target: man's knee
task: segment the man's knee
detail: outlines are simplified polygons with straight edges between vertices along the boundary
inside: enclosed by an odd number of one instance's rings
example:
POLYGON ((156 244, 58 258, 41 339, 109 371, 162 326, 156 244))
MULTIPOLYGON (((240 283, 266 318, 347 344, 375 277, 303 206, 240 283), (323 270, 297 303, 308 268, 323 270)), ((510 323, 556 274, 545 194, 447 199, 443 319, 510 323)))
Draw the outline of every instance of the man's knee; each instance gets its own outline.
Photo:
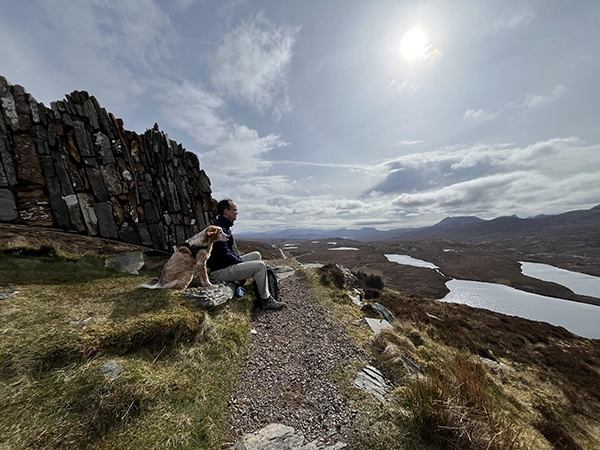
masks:
POLYGON ((244 255, 242 255, 242 259, 246 262, 253 261, 262 261, 262 257, 260 253, 261 252, 255 251, 244 255))

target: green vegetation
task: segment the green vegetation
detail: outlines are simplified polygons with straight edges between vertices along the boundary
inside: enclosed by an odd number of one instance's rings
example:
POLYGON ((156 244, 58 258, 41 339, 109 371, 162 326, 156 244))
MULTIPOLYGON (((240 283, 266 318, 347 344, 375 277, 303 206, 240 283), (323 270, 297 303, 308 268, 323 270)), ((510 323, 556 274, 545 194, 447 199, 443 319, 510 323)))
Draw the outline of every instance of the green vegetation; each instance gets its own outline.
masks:
POLYGON ((352 272, 357 278, 361 287, 367 288, 371 288, 380 290, 384 289, 384 283, 381 276, 373 274, 367 274, 359 270, 360 271, 352 272))
MULTIPOLYGON (((517 318, 511 319, 490 312, 451 305, 386 290, 380 301, 393 311, 398 319, 392 330, 384 330, 374 337, 365 337, 354 324, 347 328, 350 335, 375 359, 387 378, 397 387, 389 396, 390 402, 384 406, 369 402, 363 392, 346 388, 344 392, 354 398, 356 408, 364 412, 364 424, 358 430, 350 448, 367 450, 518 449, 548 449, 575 450, 600 448, 600 425, 597 420, 600 410, 597 377, 600 372, 600 346, 597 342, 581 339, 545 324, 537 324, 517 318)), ((352 324, 356 317, 356 308, 349 299, 340 301, 341 294, 330 283, 324 292, 320 282, 337 276, 322 273, 313 281, 316 297, 341 323, 352 324)), ((342 385, 347 385, 357 365, 347 361, 346 367, 340 367, 334 376, 342 385)))
MULTIPOLYGON (((252 300, 247 296, 210 311, 195 306, 175 291, 137 289, 157 274, 143 270, 141 276, 125 275, 104 267, 102 256, 68 253, 51 243, 30 246, 23 244, 0 247, 0 293, 8 297, 0 301, 0 449, 46 448, 133 449, 157 448, 218 449, 232 441, 228 427, 228 402, 247 351, 252 300), (115 378, 102 372, 109 362, 123 371, 115 378)), ((332 264, 317 271, 305 271, 311 283, 311 297, 323 305, 395 386, 386 405, 352 386, 352 380, 366 361, 339 361, 331 376, 359 413, 355 436, 349 448, 361 450, 523 449, 574 450, 600 448, 600 384, 600 343, 572 336, 565 331, 546 325, 384 290, 378 301, 390 309, 398 319, 393 328, 373 336, 369 328, 354 325, 364 314, 343 292, 344 273, 332 264)))
POLYGON ((123 274, 103 267, 103 257, 64 253, 56 247, 34 248, 20 246, 0 249, 0 292, 14 294, 0 302, 0 396, 2 427, 0 434, 0 449, 46 448, 134 449, 147 448, 217 449, 228 440, 228 400, 246 351, 251 305, 251 299, 242 299, 210 312, 194 306, 174 291, 135 289, 139 284, 150 280, 156 273, 142 273, 142 277, 123 274), (122 374, 114 379, 102 373, 101 368, 111 360, 123 368, 122 374))

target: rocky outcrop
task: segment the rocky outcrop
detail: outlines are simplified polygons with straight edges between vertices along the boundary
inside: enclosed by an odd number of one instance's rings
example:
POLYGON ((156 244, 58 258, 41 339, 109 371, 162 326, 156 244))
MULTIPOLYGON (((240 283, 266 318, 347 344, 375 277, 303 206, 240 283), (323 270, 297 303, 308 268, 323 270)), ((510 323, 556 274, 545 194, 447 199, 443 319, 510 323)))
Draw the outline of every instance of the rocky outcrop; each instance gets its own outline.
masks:
POLYGON ((142 135, 124 129, 122 121, 101 107, 96 99, 84 91, 74 91, 63 100, 52 102, 50 109, 38 102, 20 86, 11 84, 0 75, 0 221, 55 228, 167 250, 191 237, 212 221, 216 213, 208 176, 200 167, 199 159, 158 129, 156 124, 142 135))

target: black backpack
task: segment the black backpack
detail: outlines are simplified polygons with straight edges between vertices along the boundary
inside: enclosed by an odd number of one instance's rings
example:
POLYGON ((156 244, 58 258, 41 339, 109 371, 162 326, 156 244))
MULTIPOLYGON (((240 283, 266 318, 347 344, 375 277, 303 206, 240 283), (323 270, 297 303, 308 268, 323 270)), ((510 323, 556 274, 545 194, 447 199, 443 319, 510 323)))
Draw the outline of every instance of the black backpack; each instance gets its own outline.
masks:
MULTIPOLYGON (((274 269, 267 266, 267 282, 270 294, 275 300, 279 301, 280 295, 277 275, 274 269)), ((257 285, 255 281, 253 281, 253 287, 257 302, 260 301, 260 294, 257 285)))

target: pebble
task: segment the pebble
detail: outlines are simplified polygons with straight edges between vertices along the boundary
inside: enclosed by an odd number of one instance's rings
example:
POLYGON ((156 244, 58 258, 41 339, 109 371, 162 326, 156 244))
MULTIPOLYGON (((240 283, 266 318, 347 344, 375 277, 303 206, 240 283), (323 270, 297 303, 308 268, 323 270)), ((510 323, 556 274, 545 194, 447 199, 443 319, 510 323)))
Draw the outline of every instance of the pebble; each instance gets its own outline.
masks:
POLYGON ((242 374, 232 402, 236 407, 231 409, 230 422, 234 437, 239 438, 245 434, 254 432, 275 421, 292 427, 310 441, 319 439, 332 444, 338 441, 347 442, 353 430, 356 415, 341 394, 329 375, 338 362, 354 358, 363 360, 367 358, 363 351, 355 347, 347 335, 309 295, 308 283, 303 273, 297 271, 294 275, 280 281, 281 299, 287 303, 287 308, 280 311, 255 311, 252 320, 253 335, 245 367, 242 374))

